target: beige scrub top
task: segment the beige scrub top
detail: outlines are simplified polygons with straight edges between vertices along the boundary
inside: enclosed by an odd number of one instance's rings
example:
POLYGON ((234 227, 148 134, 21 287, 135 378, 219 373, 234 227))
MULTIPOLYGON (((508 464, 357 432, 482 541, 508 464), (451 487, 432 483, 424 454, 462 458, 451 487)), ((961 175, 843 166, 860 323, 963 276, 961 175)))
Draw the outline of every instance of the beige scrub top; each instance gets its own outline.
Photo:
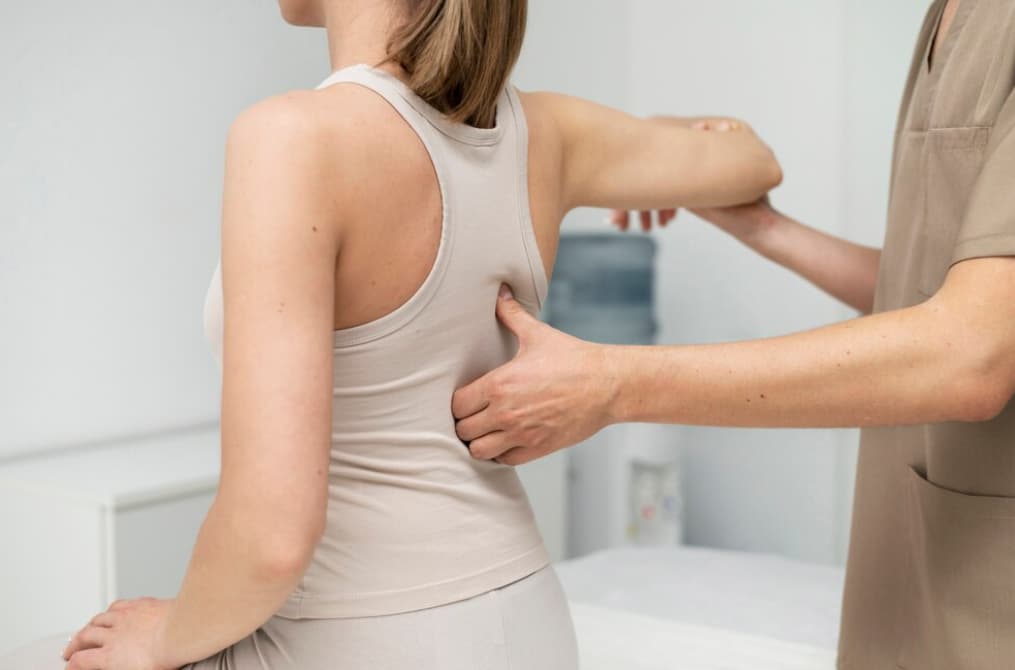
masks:
MULTIPOLYGON (((998 418, 978 424, 956 423, 868 429, 862 433, 843 610, 838 667, 853 670, 986 670, 1015 668, 1015 403, 1010 403, 998 418)), ((875 312, 904 308, 924 301, 940 288, 951 264, 978 257, 1015 255, 1015 0, 963 0, 929 67, 929 50, 946 2, 939 0, 932 5, 920 36, 898 119, 888 223, 875 301, 875 312)))

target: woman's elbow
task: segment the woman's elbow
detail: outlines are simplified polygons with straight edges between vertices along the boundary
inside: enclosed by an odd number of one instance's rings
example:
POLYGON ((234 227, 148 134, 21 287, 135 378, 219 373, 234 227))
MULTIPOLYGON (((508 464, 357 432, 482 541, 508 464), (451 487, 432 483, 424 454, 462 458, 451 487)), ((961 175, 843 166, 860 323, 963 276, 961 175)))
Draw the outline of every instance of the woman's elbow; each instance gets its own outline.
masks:
POLYGON ((299 576, 304 572, 324 532, 325 513, 288 511, 279 506, 270 510, 263 509, 257 514, 243 514, 242 519, 235 519, 234 526, 241 535, 245 535, 245 544, 249 552, 248 558, 257 572, 267 578, 286 581, 299 576))
POLYGON ((749 137, 752 148, 747 154, 751 160, 751 167, 755 177, 755 182, 762 195, 781 185, 784 176, 782 168, 772 148, 762 140, 753 128, 745 121, 739 119, 735 121, 740 125, 742 131, 749 137))
POLYGON ((784 177, 783 171, 781 165, 772 152, 770 151, 770 158, 766 176, 768 180, 766 192, 770 191, 781 185, 784 177))
POLYGON ((269 580, 287 582, 300 577, 305 571, 312 557, 312 552, 301 547, 292 546, 288 547, 263 547, 258 549, 254 562, 258 574, 269 580))
POLYGON ((320 533, 296 533, 287 531, 283 533, 271 534, 263 537, 256 543, 254 551, 255 555, 254 560, 259 572, 272 579, 290 580, 302 575, 310 561, 321 535, 320 533))
POLYGON ((765 194, 779 186, 782 182, 784 177, 782 168, 773 151, 768 146, 763 146, 757 158, 757 170, 759 189, 765 194))

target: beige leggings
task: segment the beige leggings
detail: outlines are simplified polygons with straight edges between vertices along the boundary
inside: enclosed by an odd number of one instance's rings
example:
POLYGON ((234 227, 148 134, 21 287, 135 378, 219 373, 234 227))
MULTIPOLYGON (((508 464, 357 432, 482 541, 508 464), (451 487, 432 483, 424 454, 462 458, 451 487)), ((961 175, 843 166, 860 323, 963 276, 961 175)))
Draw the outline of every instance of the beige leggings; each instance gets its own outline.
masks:
MULTIPOLYGON (((578 670, 576 641, 567 602, 555 572, 547 567, 519 581, 461 602, 402 614, 364 618, 340 619, 287 619, 273 616, 261 628, 228 648, 204 660, 184 666, 181 670, 578 670)), ((34 643, 0 659, 0 670, 62 670, 65 664, 59 657, 69 632, 34 643)))

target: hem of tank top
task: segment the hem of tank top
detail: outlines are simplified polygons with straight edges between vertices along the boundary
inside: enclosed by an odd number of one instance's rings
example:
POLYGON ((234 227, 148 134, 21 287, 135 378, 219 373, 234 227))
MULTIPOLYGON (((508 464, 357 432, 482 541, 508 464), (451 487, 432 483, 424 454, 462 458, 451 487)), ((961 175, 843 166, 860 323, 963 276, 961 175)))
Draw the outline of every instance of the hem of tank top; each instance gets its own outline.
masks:
POLYGON ((520 98, 510 82, 506 87, 508 102, 515 122, 516 134, 516 146, 519 170, 518 179, 519 223, 527 259, 539 309, 543 309, 549 289, 550 279, 538 244, 531 212, 531 206, 528 182, 529 135, 527 119, 520 98))
MULTIPOLYGON (((419 138, 427 153, 435 174, 441 196, 441 235, 436 256, 427 275, 411 296, 391 311, 373 320, 343 329, 332 330, 332 349, 357 346, 389 336, 412 322, 437 294, 445 277, 454 244, 454 225, 449 206, 450 195, 448 181, 441 165, 440 150, 426 138, 424 132, 393 103, 385 94, 361 82, 353 80, 344 80, 336 83, 350 83, 364 87, 383 98, 407 124, 419 138)), ((333 76, 345 72, 347 68, 336 72, 333 76)))
POLYGON ((465 143, 479 146, 496 144, 504 137, 505 125, 499 120, 506 100, 504 90, 497 99, 498 120, 493 128, 480 128, 448 119, 442 112, 423 99, 405 83, 390 73, 365 63, 360 63, 332 72, 317 88, 322 88, 333 83, 332 79, 338 79, 340 74, 350 71, 365 71, 390 83, 403 99, 418 112, 439 132, 451 139, 465 143))
POLYGON ((382 616, 405 613, 460 602, 510 584, 553 564, 544 543, 541 543, 519 556, 479 572, 456 578, 422 585, 406 589, 358 594, 315 594, 299 591, 293 592, 276 612, 275 616, 292 619, 313 618, 352 618, 382 616))

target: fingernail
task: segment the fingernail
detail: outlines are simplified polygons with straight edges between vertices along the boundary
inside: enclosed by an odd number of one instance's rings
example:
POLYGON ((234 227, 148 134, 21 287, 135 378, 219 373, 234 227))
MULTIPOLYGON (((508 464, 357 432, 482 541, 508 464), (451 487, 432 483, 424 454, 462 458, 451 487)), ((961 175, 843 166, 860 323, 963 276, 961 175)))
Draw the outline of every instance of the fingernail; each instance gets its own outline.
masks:
POLYGON ((501 285, 500 289, 498 294, 500 298, 506 299, 513 298, 513 293, 510 288, 506 285, 501 285))

